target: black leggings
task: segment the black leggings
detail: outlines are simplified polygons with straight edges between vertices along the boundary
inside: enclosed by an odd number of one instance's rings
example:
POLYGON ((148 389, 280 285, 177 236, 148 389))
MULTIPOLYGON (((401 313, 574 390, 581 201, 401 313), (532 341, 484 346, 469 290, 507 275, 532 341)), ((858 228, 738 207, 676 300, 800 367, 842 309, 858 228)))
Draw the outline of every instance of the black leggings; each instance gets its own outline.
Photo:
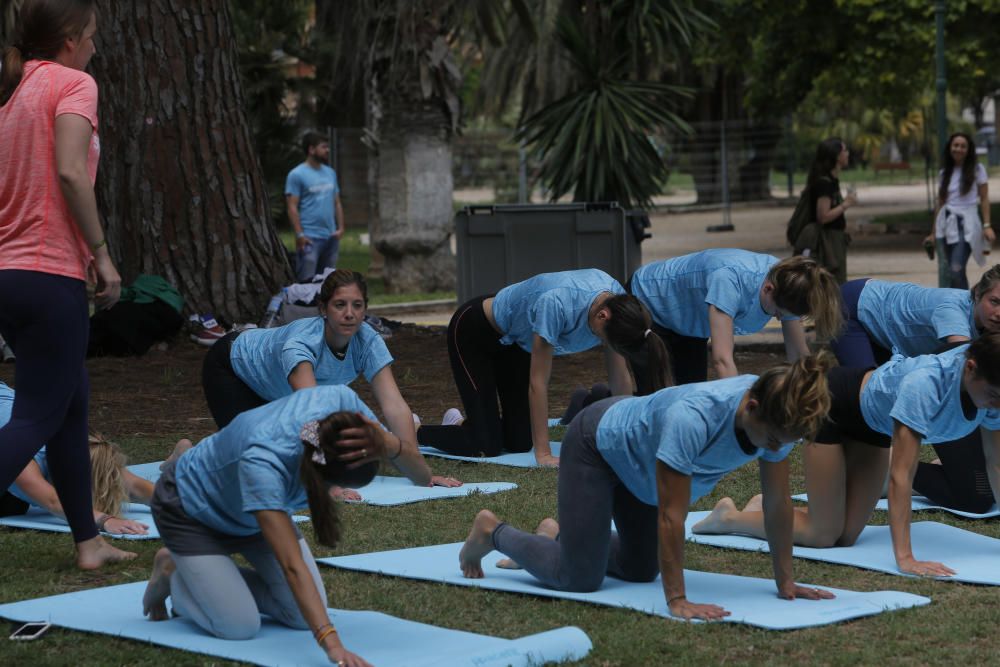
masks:
POLYGON ((994 498, 986 470, 986 462, 982 447, 981 434, 978 429, 965 437, 952 442, 933 445, 942 465, 919 462, 913 485, 914 489, 938 505, 971 513, 986 513, 994 503, 994 498))
POLYGON ((0 489, 7 489, 42 446, 46 445, 50 475, 75 541, 79 543, 98 536, 92 512, 91 473, 88 440, 88 415, 89 381, 84 362, 89 332, 88 305, 85 285, 82 280, 33 271, 0 270, 0 333, 16 354, 15 379, 15 396, 10 420, 0 430, 0 489))
POLYGON ((464 303, 451 318, 447 333, 447 343, 451 368, 467 417, 461 426, 422 425, 417 432, 420 445, 429 445, 451 454, 466 456, 496 456, 504 452, 524 452, 532 449, 532 443, 528 394, 531 355, 516 345, 502 345, 499 341, 502 336, 491 326, 483 310, 482 302, 490 296, 481 296, 464 303))
POLYGON ((219 429, 229 424, 235 417, 244 412, 266 404, 266 400, 258 395, 237 375, 232 366, 230 358, 232 343, 240 332, 231 332, 215 343, 210 349, 203 362, 202 384, 209 409, 219 429))

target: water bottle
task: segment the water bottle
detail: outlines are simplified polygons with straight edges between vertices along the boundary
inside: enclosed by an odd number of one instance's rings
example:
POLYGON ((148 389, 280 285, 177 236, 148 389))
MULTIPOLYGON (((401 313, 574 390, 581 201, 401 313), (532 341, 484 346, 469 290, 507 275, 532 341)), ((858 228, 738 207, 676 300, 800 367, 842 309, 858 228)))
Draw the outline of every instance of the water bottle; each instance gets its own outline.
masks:
POLYGON ((287 288, 282 288, 282 291, 272 297, 265 313, 259 324, 259 328, 269 328, 273 327, 282 304, 287 288))

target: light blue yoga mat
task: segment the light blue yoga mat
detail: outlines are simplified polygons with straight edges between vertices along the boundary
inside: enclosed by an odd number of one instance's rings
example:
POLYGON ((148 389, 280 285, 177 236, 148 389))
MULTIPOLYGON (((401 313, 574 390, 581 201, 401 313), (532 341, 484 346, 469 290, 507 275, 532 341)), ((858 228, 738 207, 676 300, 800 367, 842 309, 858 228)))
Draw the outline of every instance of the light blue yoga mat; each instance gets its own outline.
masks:
MULTIPOLYGON (((995 504, 987 513, 973 513, 937 505, 924 496, 912 495, 911 507, 912 511, 929 511, 933 510, 944 511, 966 518, 973 519, 982 519, 1000 516, 1000 512, 995 504)), ((882 511, 888 511, 888 500, 883 498, 877 501, 875 509, 882 511)), ((795 500, 803 502, 808 502, 808 498, 807 494, 798 494, 791 497, 795 500)))
MULTIPOLYGON (((556 591, 544 586, 525 571, 500 569, 495 564, 501 555, 495 552, 483 558, 484 579, 466 579, 459 569, 458 555, 462 542, 432 546, 320 559, 318 563, 341 568, 495 590, 566 599, 628 609, 670 618, 660 581, 645 583, 632 583, 608 577, 597 592, 579 593, 556 591)), ((687 597, 696 601, 721 605, 732 613, 723 621, 746 624, 771 630, 787 630, 823 625, 849 619, 873 615, 889 610, 919 606, 930 603, 928 598, 895 591, 863 593, 824 587, 836 594, 836 599, 819 601, 801 600, 788 601, 777 598, 774 580, 684 570, 687 597)))
MULTIPOLYGON (((62 627, 138 640, 177 649, 265 666, 327 666, 331 664, 308 631, 294 630, 265 619, 259 634, 252 640, 226 640, 215 638, 182 617, 154 623, 143 617, 141 599, 147 583, 137 582, 0 605, 0 616, 17 621, 47 621, 62 627)), ((371 611, 350 611, 329 609, 330 617, 346 647, 376 666, 425 667, 452 665, 463 667, 492 667, 537 665, 545 662, 583 659, 593 646, 586 634, 578 628, 570 626, 511 640, 418 623, 371 611)), ((89 656, 77 656, 78 661, 87 662, 89 656)))
MULTIPOLYGON (((0 518, 0 526, 63 533, 69 533, 70 529, 65 520, 33 506, 26 514, 0 518)), ((120 514, 121 517, 138 521, 148 526, 148 532, 143 535, 117 534, 102 532, 104 536, 120 539, 131 540, 142 540, 159 539, 160 535, 154 521, 149 507, 141 504, 127 503, 120 514)), ((297 523, 310 521, 309 515, 293 515, 292 519, 297 523)))
POLYGON ((547 423, 550 428, 553 427, 562 425, 561 424, 561 420, 560 416, 555 418, 549 418, 547 423))
MULTIPOLYGON (((438 499, 461 497, 477 493, 490 494, 518 488, 516 484, 508 482, 492 482, 466 483, 458 487, 419 487, 404 477, 376 476, 370 484, 357 490, 362 496, 362 501, 348 501, 352 504, 368 504, 380 506, 391 506, 438 499)), ((152 481, 158 479, 160 472, 159 467, 162 461, 131 466, 128 468, 136 475, 152 481)))
MULTIPOLYGON (((1000 585, 1000 570, 997 566, 997 558, 1000 553, 1000 540, 936 522, 913 522, 911 526, 911 539, 914 555, 917 559, 941 562, 957 572, 956 576, 940 578, 940 580, 989 585, 1000 585)), ((891 544, 889 526, 866 526, 854 546, 845 547, 816 548, 795 546, 792 553, 795 557, 857 567, 903 576, 897 568, 891 544)), ((693 533, 690 528, 710 512, 689 512, 686 524, 686 537, 693 543, 740 550, 769 552, 767 541, 741 535, 702 535, 693 533)))
MULTIPOLYGON (((521 453, 509 453, 494 457, 472 457, 452 455, 432 447, 422 446, 419 451, 426 456, 430 456, 473 463, 489 463, 514 467, 520 467, 524 468, 539 467, 536 462, 533 450, 521 453)), ((550 442, 553 456, 559 456, 561 442, 550 442)))
POLYGON ((414 485, 410 480, 402 477, 377 476, 371 483, 356 490, 363 496, 361 501, 346 501, 352 504, 368 504, 380 506, 391 506, 440 499, 462 497, 475 494, 492 494, 517 488, 517 484, 509 482, 467 482, 457 487, 423 487, 414 485))

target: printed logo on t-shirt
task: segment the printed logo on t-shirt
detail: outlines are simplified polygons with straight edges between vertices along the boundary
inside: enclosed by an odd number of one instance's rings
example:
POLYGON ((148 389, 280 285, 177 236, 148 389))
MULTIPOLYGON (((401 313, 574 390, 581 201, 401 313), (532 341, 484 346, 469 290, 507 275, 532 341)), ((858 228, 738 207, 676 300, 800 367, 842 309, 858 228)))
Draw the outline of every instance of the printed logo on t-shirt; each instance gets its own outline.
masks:
POLYGON ((331 183, 324 183, 322 184, 313 185, 307 188, 307 191, 312 194, 319 194, 334 190, 334 185, 331 183))

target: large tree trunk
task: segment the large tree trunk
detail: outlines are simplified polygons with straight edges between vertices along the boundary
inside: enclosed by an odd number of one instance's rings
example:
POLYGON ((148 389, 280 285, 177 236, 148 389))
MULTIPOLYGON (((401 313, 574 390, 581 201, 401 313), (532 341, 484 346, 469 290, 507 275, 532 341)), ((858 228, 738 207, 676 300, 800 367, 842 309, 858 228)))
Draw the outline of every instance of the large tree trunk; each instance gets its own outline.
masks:
POLYGON ((285 253, 269 216, 266 189, 249 130, 227 0, 204 0, 192 4, 169 0, 139 0, 135 2, 100 0, 99 41, 93 68, 99 86, 102 155, 97 188, 99 208, 104 219, 110 246, 126 283, 142 272, 162 275, 176 286, 194 312, 211 312, 233 321, 256 320, 271 295, 291 277, 285 253))

